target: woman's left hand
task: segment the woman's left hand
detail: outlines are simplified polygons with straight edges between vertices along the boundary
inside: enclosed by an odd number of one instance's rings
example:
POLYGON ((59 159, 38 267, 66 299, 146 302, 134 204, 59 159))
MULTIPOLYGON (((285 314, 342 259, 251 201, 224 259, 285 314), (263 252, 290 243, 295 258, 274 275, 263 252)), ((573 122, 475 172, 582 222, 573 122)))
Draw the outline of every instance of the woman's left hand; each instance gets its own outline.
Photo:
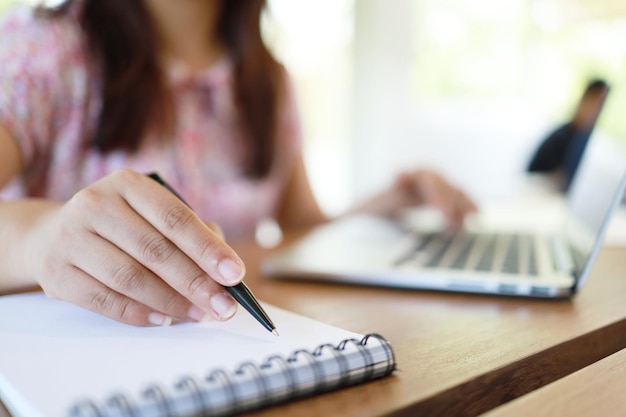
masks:
POLYGON ((402 172, 397 176, 394 187, 400 195, 398 209, 414 206, 428 205, 433 207, 442 213, 449 230, 456 230, 462 227, 465 217, 469 214, 477 211, 477 206, 462 190, 450 182, 440 174, 431 170, 422 169, 410 172, 402 172))
POLYGON ((391 217, 397 217, 405 209, 418 206, 429 206, 433 207, 442 213, 449 231, 459 230, 463 225, 465 217, 469 214, 477 211, 477 206, 462 190, 454 185, 437 172, 426 169, 419 170, 402 172, 396 178, 392 186, 380 194, 351 210, 353 212, 362 212, 391 217))

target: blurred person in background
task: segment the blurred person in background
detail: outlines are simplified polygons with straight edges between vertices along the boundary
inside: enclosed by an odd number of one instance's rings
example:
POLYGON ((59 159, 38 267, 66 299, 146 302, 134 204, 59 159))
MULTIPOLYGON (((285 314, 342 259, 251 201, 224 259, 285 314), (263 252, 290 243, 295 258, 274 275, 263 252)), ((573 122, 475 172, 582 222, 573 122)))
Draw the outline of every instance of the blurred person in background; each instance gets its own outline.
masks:
POLYGON ((563 190, 567 190, 579 163, 593 128, 601 110, 609 90, 607 82, 601 79, 594 79, 589 82, 582 95, 571 119, 558 127, 543 139, 532 157, 527 168, 528 172, 554 175, 558 184, 563 190))

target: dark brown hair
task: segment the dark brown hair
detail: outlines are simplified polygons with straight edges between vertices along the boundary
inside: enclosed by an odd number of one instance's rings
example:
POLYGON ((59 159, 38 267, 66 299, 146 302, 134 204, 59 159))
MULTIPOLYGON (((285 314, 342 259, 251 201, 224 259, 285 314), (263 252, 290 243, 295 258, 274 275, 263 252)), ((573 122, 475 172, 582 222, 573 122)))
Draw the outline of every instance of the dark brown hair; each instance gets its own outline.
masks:
MULTIPOLYGON (((87 46, 98 64, 101 75, 102 106, 97 126, 90 143, 103 154, 118 149, 133 151, 137 150, 149 124, 160 133, 168 133, 173 121, 173 115, 170 98, 164 84, 157 56, 158 42, 153 24, 142 0, 67 0, 61 7, 53 11, 53 15, 64 14, 72 4, 81 1, 79 20, 86 37, 87 46)), ((274 140, 281 83, 281 68, 266 47, 261 37, 260 16, 265 6, 265 0, 223 0, 216 38, 224 45, 234 62, 234 95, 248 142, 248 156, 245 168, 248 176, 256 178, 265 176, 271 167, 275 145, 274 140)))

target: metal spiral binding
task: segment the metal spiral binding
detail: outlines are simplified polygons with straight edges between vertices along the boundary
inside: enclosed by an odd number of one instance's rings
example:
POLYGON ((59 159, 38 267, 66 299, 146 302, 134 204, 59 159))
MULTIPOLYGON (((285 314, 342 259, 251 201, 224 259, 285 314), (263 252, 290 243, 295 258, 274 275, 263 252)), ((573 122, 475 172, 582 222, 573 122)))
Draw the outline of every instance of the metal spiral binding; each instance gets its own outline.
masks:
POLYGON ((233 410, 233 414, 239 407, 239 402, 236 390, 233 384, 231 379, 224 369, 216 369, 210 373, 210 374, 206 379, 207 382, 213 382, 218 381, 218 377, 221 378, 221 386, 224 388, 230 399, 229 403, 233 410))
POLYGON ((348 371, 349 371, 348 364, 346 358, 342 355, 340 350, 335 346, 331 344, 321 344, 314 350, 313 355, 320 356, 324 353, 324 349, 329 350, 333 355, 339 367, 340 371, 340 377, 337 386, 342 386, 346 384, 349 378, 348 371))
POLYGON ((296 382, 296 378, 293 372, 293 368, 289 364, 286 359, 282 356, 277 355, 273 355, 266 360, 261 366, 262 370, 263 369, 271 368, 273 363, 277 361, 282 367, 283 371, 283 375, 287 375, 288 381, 288 392, 295 392, 297 388, 296 382))
POLYGON ((384 337, 377 333, 369 333, 363 337, 360 343, 365 346, 371 337, 377 339, 385 351, 387 359, 387 367, 382 375, 388 375, 396 369, 397 364, 394 352, 391 347, 389 343, 384 337))
POLYGON ((367 350, 361 340, 350 338, 342 341, 338 346, 338 350, 342 351, 345 350, 347 344, 350 343, 354 344, 357 348, 358 352, 362 355, 365 365, 366 372, 364 372, 361 382, 366 381, 370 379, 373 373, 373 369, 374 363, 373 359, 371 355, 367 350))
POLYGON ((196 380, 193 377, 188 376, 184 377, 175 384, 176 389, 181 392, 187 392, 193 400, 195 407, 193 408, 200 410, 206 409, 207 405, 204 401, 203 393, 198 384, 196 380))
POLYGON ((240 375, 245 374, 247 368, 251 369, 254 374, 254 382, 260 395, 261 400, 259 404, 259 407, 263 406, 269 397, 269 389, 267 381, 265 376, 263 375, 262 368, 251 362, 243 362, 235 372, 235 374, 240 375))
POLYGON ((229 373, 222 369, 214 369, 202 382, 190 376, 184 377, 174 384, 174 395, 170 394, 158 385, 151 385, 142 392, 140 404, 133 404, 129 396, 117 394, 109 398, 101 407, 91 401, 84 401, 76 404, 70 411, 70 417, 106 417, 110 416, 143 417, 141 405, 145 406, 147 401, 151 401, 161 417, 175 417, 179 415, 174 404, 178 394, 187 394, 193 402, 193 407, 199 414, 213 409, 207 389, 205 384, 216 385, 226 397, 226 409, 218 415, 230 415, 247 410, 234 381, 236 377, 250 375, 257 388, 258 396, 254 403, 255 409, 280 401, 270 393, 267 372, 276 364, 281 367, 280 374, 285 376, 287 384, 284 399, 293 398, 306 394, 313 394, 339 387, 367 381, 374 376, 376 363, 366 346, 371 338, 377 339, 385 351, 387 359, 386 367, 379 376, 390 374, 396 367, 396 360, 390 345, 383 337, 375 333, 369 333, 359 340, 354 338, 342 340, 337 346, 330 344, 320 344, 312 351, 301 349, 294 351, 286 358, 279 355, 270 356, 260 365, 250 362, 241 363, 233 373, 229 373), (303 357, 310 363, 314 378, 312 389, 305 392, 300 391, 294 371, 295 365, 303 357), (364 371, 358 381, 350 381, 350 371, 344 352, 349 344, 355 346, 364 363, 364 371), (339 380, 332 386, 327 383, 327 376, 319 359, 326 351, 330 351, 339 369, 339 380))
POLYGON ((173 414, 173 410, 171 408, 170 403, 167 396, 159 385, 154 385, 147 388, 142 395, 144 399, 153 400, 156 405, 158 410, 165 416, 169 416, 173 414))
POLYGON ((120 415, 131 417, 137 417, 138 410, 134 407, 133 407, 128 398, 128 397, 123 394, 116 394, 107 401, 107 403, 112 409, 116 409, 120 415))
POLYGON ((101 413, 98 406, 92 400, 82 401, 82 402, 78 403, 71 408, 69 413, 70 417, 102 417, 101 413))
MULTIPOLYGON (((317 392, 321 390, 321 384, 323 384, 324 378, 322 366, 316 358, 314 354, 308 350, 304 349, 299 350, 295 351, 288 357, 287 362, 290 363, 297 362, 299 356, 305 356, 311 365, 313 370, 314 377, 314 381, 313 392, 317 392)), ((293 394, 297 396, 297 391, 293 394)))

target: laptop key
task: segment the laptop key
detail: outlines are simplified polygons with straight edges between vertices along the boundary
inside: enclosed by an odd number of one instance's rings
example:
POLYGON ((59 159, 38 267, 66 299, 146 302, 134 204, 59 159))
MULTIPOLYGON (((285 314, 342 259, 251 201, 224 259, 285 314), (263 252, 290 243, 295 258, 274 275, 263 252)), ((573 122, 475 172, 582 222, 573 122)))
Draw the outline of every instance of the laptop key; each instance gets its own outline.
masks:
POLYGON ((502 267, 502 272, 506 273, 510 273, 517 274, 520 270, 520 255, 519 250, 520 252, 520 239, 518 235, 511 236, 509 245, 505 254, 502 267))
POLYGON ((476 239, 476 235, 468 235, 464 246, 450 266, 453 269, 464 269, 470 254, 472 248, 476 239))
POLYGON ((446 237, 442 236, 438 243, 439 247, 435 248, 434 252, 431 256, 429 260, 425 264, 425 266, 430 267, 437 267, 440 263, 444 256, 446 252, 449 248, 453 240, 453 237, 446 237))
POLYGON ((479 271, 492 271, 492 267, 495 255, 496 237, 494 236, 484 236, 488 241, 484 248, 484 250, 480 257, 475 269, 479 271))

